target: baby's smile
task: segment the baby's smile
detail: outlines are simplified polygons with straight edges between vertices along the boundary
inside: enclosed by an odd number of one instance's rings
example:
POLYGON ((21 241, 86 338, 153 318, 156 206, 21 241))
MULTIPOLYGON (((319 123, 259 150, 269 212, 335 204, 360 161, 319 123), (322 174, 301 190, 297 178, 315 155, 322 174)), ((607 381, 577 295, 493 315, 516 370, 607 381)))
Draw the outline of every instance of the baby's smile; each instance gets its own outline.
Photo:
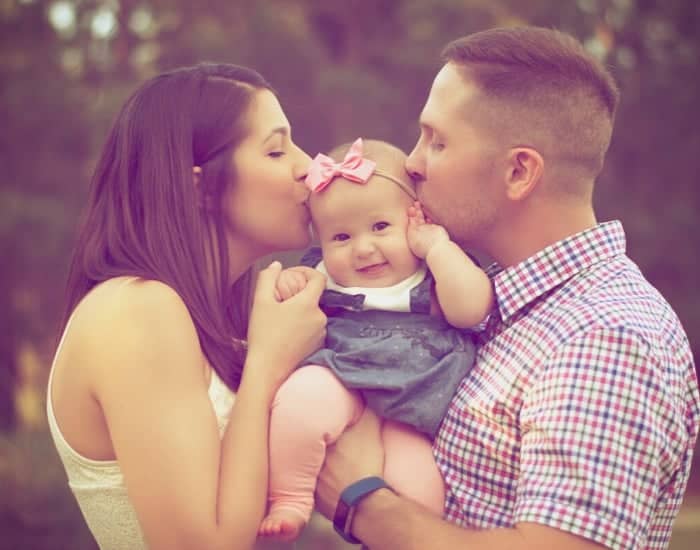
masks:
POLYGON ((367 266, 358 269, 356 270, 364 275, 374 276, 381 275, 389 265, 387 261, 379 263, 371 264, 367 266))

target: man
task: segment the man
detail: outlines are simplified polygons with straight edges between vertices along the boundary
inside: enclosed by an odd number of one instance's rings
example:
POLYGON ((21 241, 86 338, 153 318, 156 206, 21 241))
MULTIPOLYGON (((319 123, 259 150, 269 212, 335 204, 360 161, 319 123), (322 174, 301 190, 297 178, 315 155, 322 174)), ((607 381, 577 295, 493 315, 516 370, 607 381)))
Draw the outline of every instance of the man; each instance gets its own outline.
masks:
POLYGON ((673 311, 625 254, 625 237, 620 222, 597 223, 592 204, 592 192, 610 141, 618 93, 610 74, 570 36, 547 29, 519 28, 482 31, 449 44, 420 118, 420 138, 407 163, 426 213, 464 246, 489 255, 501 267, 492 274, 497 304, 480 338, 476 364, 455 395, 433 447, 447 487, 445 522, 375 481, 354 483, 363 477, 382 475, 382 454, 376 422, 366 417, 330 451, 318 485, 318 507, 345 531, 375 549, 538 548, 666 548, 686 485, 700 418, 700 400, 693 361, 685 333, 673 311))

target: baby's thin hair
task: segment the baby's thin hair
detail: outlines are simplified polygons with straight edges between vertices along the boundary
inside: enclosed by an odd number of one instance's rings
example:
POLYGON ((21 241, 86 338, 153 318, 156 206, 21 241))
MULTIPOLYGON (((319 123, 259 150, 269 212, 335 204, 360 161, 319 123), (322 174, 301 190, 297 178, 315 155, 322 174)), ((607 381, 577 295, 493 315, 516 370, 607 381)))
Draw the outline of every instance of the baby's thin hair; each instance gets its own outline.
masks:
MULTIPOLYGON (((377 164, 373 174, 374 175, 388 179, 394 183, 410 196, 413 200, 417 199, 414 183, 407 174, 402 178, 392 174, 383 167, 382 158, 390 157, 394 157, 398 159, 403 163, 407 156, 403 150, 392 144, 382 140, 362 138, 363 150, 363 157, 373 161, 377 164)), ((334 161, 339 162, 343 159, 355 141, 341 144, 332 149, 328 154, 334 161)))
MULTIPOLYGON (((404 159, 408 156, 402 149, 388 142, 382 140, 362 138, 363 148, 363 155, 370 160, 377 162, 377 157, 384 153, 396 155, 404 159)), ((327 155, 337 161, 341 161, 355 141, 344 143, 333 148, 327 155)))

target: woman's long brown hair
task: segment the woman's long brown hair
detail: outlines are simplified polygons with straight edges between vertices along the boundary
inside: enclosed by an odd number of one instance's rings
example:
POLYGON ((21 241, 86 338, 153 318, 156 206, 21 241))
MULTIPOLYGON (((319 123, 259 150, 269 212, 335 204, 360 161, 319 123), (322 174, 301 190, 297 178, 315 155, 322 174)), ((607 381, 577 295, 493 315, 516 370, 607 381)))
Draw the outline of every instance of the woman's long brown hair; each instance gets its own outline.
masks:
POLYGON ((160 75, 143 84, 125 103, 112 127, 92 178, 88 201, 73 255, 68 279, 66 305, 61 325, 62 333, 76 305, 97 284, 113 277, 132 276, 163 282, 175 290, 183 300, 194 322, 203 352, 218 375, 234 390, 240 382, 245 350, 240 342, 245 339, 250 301, 250 269, 235 281, 230 281, 228 256, 221 209, 222 195, 227 185, 236 185, 231 163, 232 152, 244 136, 246 111, 254 91, 271 88, 261 75, 247 68, 225 64, 201 64, 160 75), (193 166, 203 168, 198 189, 193 183, 193 166))

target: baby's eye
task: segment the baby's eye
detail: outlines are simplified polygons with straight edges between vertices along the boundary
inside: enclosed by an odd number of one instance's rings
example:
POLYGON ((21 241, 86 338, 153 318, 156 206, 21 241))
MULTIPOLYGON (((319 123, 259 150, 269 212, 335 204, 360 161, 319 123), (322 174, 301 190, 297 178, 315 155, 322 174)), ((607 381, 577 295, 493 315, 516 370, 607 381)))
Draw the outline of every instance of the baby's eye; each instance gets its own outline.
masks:
POLYGON ((348 234, 342 233, 338 233, 340 234, 335 234, 332 238, 333 241, 345 241, 349 239, 350 238, 348 234))
POLYGON ((381 231, 385 229, 390 226, 389 222, 382 221, 375 223, 373 226, 373 230, 377 231, 381 231))

